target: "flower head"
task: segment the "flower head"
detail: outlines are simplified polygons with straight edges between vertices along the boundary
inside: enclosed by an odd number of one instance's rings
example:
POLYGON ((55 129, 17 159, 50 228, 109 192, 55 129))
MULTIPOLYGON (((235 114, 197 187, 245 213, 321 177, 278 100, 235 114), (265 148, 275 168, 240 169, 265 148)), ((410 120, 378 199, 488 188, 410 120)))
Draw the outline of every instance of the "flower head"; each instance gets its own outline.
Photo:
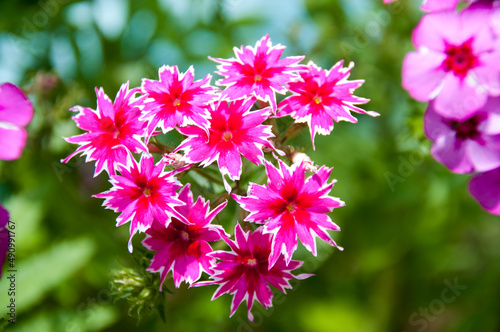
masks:
POLYGON ((33 116, 33 108, 31 103, 17 86, 9 83, 5 83, 0 86, 0 159, 5 160, 14 160, 20 158, 26 143, 27 137, 27 132, 23 127, 29 124, 33 116))
POLYGON ((480 7, 471 7, 459 13, 452 11, 446 11, 426 14, 413 32, 413 41, 418 50, 407 55, 403 65, 403 85, 409 92, 412 97, 420 101, 435 100, 434 109, 441 115, 458 120, 463 120, 485 104, 488 96, 500 94, 500 43, 496 42, 490 22, 491 10, 480 7))
POLYGON ((66 138, 67 142, 80 145, 77 150, 61 161, 66 163, 74 156, 80 153, 87 156, 86 162, 96 160, 95 177, 105 169, 109 174, 115 174, 118 163, 126 164, 130 152, 138 153, 147 151, 147 147, 141 139, 145 134, 146 122, 140 120, 142 97, 136 98, 135 95, 140 92, 137 88, 129 90, 128 83, 123 84, 118 92, 114 102, 105 94, 103 89, 96 89, 97 99, 97 106, 96 110, 80 106, 75 106, 69 110, 79 113, 73 119, 79 128, 88 132, 83 134, 66 138))
POLYGON ((186 204, 179 200, 176 192, 182 185, 177 181, 173 175, 184 170, 183 168, 167 173, 164 172, 164 163, 160 162, 155 165, 152 156, 143 154, 138 165, 134 159, 129 158, 127 165, 119 165, 119 170, 122 175, 110 175, 110 181, 113 186, 110 190, 96 195, 94 197, 105 199, 103 206, 116 212, 121 212, 117 219, 117 226, 120 226, 130 221, 130 238, 128 246, 130 252, 132 252, 132 237, 137 231, 144 232, 149 229, 155 220, 165 227, 169 225, 172 216, 183 222, 188 223, 184 216, 178 212, 174 207, 186 204))
POLYGON ((500 167, 495 169, 484 173, 479 174, 475 176, 470 180, 469 187, 470 192, 475 199, 480 203, 483 208, 491 213, 496 215, 500 215, 500 167))
POLYGON ((268 266, 273 267, 282 252, 287 262, 290 262, 294 251, 297 249, 298 238, 307 249, 316 255, 316 236, 331 245, 337 246, 326 230, 341 230, 326 213, 330 212, 335 208, 344 206, 344 202, 328 195, 335 182, 327 183, 332 169, 323 166, 313 175, 305 179, 305 173, 304 164, 295 164, 290 168, 280 161, 280 168, 278 169, 268 162, 265 163, 266 171, 269 179, 268 184, 263 186, 250 182, 247 197, 232 195, 242 208, 250 212, 245 220, 260 224, 264 224, 263 229, 264 233, 273 233, 272 247, 268 266))
POLYGON ((467 173, 473 171, 484 172, 500 166, 500 115, 500 97, 490 97, 485 106, 465 119, 460 121, 444 117, 438 114, 435 108, 435 103, 431 102, 425 115, 425 128, 426 134, 434 143, 431 149, 431 153, 438 161, 442 163, 455 173, 467 173))
POLYGON ((268 34, 257 41, 255 48, 248 46, 243 46, 239 49, 235 47, 234 50, 236 58, 225 59, 215 58, 209 58, 212 60, 219 63, 217 73, 225 78, 217 81, 218 85, 227 86, 223 93, 223 98, 228 98, 232 100, 254 96, 258 99, 270 103, 274 113, 277 109, 275 91, 283 95, 286 91, 285 84, 296 78, 295 72, 302 67, 295 65, 302 60, 305 56, 297 56, 287 57, 280 59, 285 47, 280 44, 273 46, 268 34))
POLYGON ((370 100, 352 95, 354 90, 363 84, 364 80, 347 81, 354 63, 351 62, 349 66, 345 68, 343 66, 343 61, 339 61, 329 70, 325 70, 319 67, 310 60, 306 71, 300 73, 301 80, 294 82, 290 82, 288 85, 289 90, 293 92, 293 95, 284 99, 279 106, 279 116, 290 115, 298 122, 307 122, 310 129, 311 137, 314 146, 314 138, 317 133, 324 135, 330 134, 333 129, 333 119, 337 122, 343 120, 356 123, 357 119, 352 116, 350 110, 359 113, 368 114, 372 116, 378 116, 379 114, 375 112, 368 112, 353 105, 366 103, 370 100))
POLYGON ((223 176, 227 174, 233 181, 239 179, 242 169, 241 154, 255 164, 261 164, 263 156, 262 147, 273 148, 267 139, 274 136, 270 127, 261 123, 266 120, 270 114, 268 109, 256 111, 250 111, 255 99, 249 99, 230 102, 221 101, 217 104, 211 106, 210 114, 211 116, 208 135, 204 129, 193 126, 176 129, 182 134, 188 136, 173 152, 183 150, 185 155, 185 161, 189 163, 201 162, 202 166, 208 166, 216 160, 223 176))
POLYGON ((210 276, 213 281, 199 282, 193 286, 220 285, 212 297, 212 301, 223 294, 233 294, 230 317, 232 316, 241 303, 246 300, 249 320, 253 321, 251 310, 255 299, 266 308, 271 307, 273 295, 270 285, 285 293, 287 289, 291 289, 288 279, 304 279, 311 276, 311 274, 294 275, 290 272, 302 266, 303 262, 293 260, 286 263, 281 255, 273 267, 269 267, 268 261, 271 250, 271 234, 264 234, 261 226, 253 232, 244 232, 238 223, 235 229, 235 237, 236 241, 226 240, 232 250, 230 252, 224 251, 216 251, 209 255, 220 260, 213 268, 214 274, 210 276))
POLYGON ((162 285, 168 272, 172 271, 175 286, 179 287, 182 281, 192 284, 200 278, 201 272, 212 273, 211 266, 215 259, 207 255, 213 251, 208 243, 220 240, 226 235, 221 225, 212 225, 211 222, 226 205, 227 201, 218 206, 210 212, 210 202, 205 200, 200 196, 194 204, 189 184, 179 190, 179 200, 186 204, 175 208, 190 224, 185 223, 173 217, 168 227, 155 221, 146 232, 146 238, 141 242, 148 249, 156 252, 147 271, 161 272, 161 283, 162 285))
POLYGON ((194 70, 192 66, 184 73, 180 73, 177 66, 162 66, 159 70, 159 81, 143 79, 142 86, 142 92, 148 98, 145 103, 143 118, 148 120, 148 136, 150 136, 158 126, 165 132, 169 131, 178 125, 183 126, 190 124, 206 127, 209 115, 207 109, 207 103, 218 97, 214 94, 217 88, 210 86, 211 75, 208 75, 204 78, 194 82, 194 70))

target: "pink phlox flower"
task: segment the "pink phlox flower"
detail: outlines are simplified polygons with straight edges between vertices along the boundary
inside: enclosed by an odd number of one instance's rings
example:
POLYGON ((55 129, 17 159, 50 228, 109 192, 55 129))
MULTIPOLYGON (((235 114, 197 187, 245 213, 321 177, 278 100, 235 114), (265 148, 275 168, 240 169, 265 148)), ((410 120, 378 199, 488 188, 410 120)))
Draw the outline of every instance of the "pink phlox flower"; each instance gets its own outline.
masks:
POLYGON ((484 173, 480 173, 472 178, 469 183, 469 188, 470 192, 475 199, 480 203, 483 208, 491 213, 496 215, 500 215, 500 168, 498 168, 484 173))
POLYGON ((420 101, 429 101, 435 99, 435 111, 446 117, 461 120, 467 118, 478 109, 484 105, 489 95, 495 96, 500 94, 500 44, 495 38, 491 24, 491 9, 479 6, 468 8, 459 13, 452 11, 437 12, 425 15, 413 32, 413 42, 417 49, 406 56, 403 65, 403 85, 409 92, 412 97, 420 101))
POLYGON ((212 225, 211 222, 226 205, 228 201, 225 201, 210 212, 210 202, 199 196, 197 201, 193 203, 193 196, 190 190, 189 183, 179 191, 179 200, 186 204, 175 208, 190 224, 183 223, 174 217, 167 227, 156 220, 146 232, 146 238, 141 242, 146 248, 156 252, 147 270, 151 272, 160 272, 162 285, 169 271, 172 271, 175 287, 179 287, 182 281, 191 284, 199 279, 202 271, 212 274, 211 266, 215 263, 215 258, 207 255, 213 251, 208 242, 213 242, 229 236, 220 225, 212 225))
POLYGON ((431 151, 432 155, 451 170, 456 173, 466 173, 474 171, 481 172, 487 171, 495 168, 500 167, 500 97, 490 97, 486 105, 465 119, 461 121, 446 118, 438 114, 434 106, 433 102, 430 103, 424 118, 425 131, 427 136, 434 141, 431 151))
POLYGON ((69 110, 79 113, 73 119, 78 127, 88 133, 65 138, 67 142, 81 145, 75 151, 62 161, 66 163, 74 156, 80 153, 86 156, 86 162, 96 160, 95 177, 105 169, 110 175, 116 174, 116 168, 119 163, 125 164, 131 152, 137 153, 149 151, 142 140, 146 133, 145 131, 147 123, 140 120, 143 97, 135 98, 136 94, 140 93, 140 89, 136 88, 129 90, 128 82, 122 85, 116 96, 114 104, 101 88, 96 90, 97 100, 97 110, 80 106, 75 106, 69 110))
POLYGON ((200 165, 206 167, 216 160, 224 180, 224 175, 228 175, 231 180, 239 180, 242 170, 242 162, 240 154, 255 164, 262 164, 263 154, 262 147, 274 148, 267 138, 274 137, 270 125, 261 125, 270 115, 269 108, 256 111, 251 111, 255 98, 237 100, 229 103, 223 100, 216 104, 211 106, 210 113, 211 117, 207 133, 205 129, 194 126, 176 128, 181 134, 188 136, 173 152, 184 151, 184 158, 187 163, 197 163, 201 161, 200 165))
POLYGON ((33 107, 31 103, 20 89, 16 86, 10 83, 5 83, 0 86, 0 159, 5 160, 14 160, 20 158, 27 141, 27 132, 23 127, 27 126, 30 122, 33 116, 33 107))
POLYGON ((288 88, 294 94, 286 98, 280 103, 278 116, 292 115, 296 122, 306 122, 309 126, 312 142, 314 148, 314 138, 317 133, 324 135, 330 134, 334 126, 332 121, 338 122, 342 120, 356 123, 358 120, 351 115, 351 111, 358 113, 368 114, 372 116, 378 116, 378 113, 364 110, 353 105, 366 103, 370 100, 353 95, 354 90, 361 86, 364 82, 364 80, 347 81, 354 63, 351 62, 348 67, 343 68, 343 59, 334 65, 330 70, 325 70, 319 67, 311 61, 308 63, 307 71, 300 72, 301 80, 288 83, 288 88))
POLYGON ((252 232, 244 232, 238 223, 235 228, 235 241, 225 239, 232 251, 216 251, 209 254, 220 261, 212 268, 215 272, 211 277, 212 281, 198 282, 192 286, 220 285, 212 297, 212 301, 224 294, 233 295, 230 317, 232 316, 241 303, 246 300, 249 320, 253 321, 251 310, 255 299, 267 309, 272 306, 273 293, 269 285, 274 287, 286 294, 286 289, 292 289, 288 281, 292 279, 304 279, 313 275, 309 274, 292 275, 292 271, 302 266, 303 262, 292 260, 287 263, 281 255, 272 268, 268 266, 268 260, 271 250, 271 235, 263 233, 262 226, 252 232))
POLYGON ((184 168, 169 172, 164 171, 164 163, 160 162, 155 164, 152 155, 142 154, 139 164, 133 159, 129 157, 127 164, 118 166, 121 175, 110 175, 110 181, 113 186, 110 190, 93 196, 105 199, 103 206, 121 214, 116 219, 118 227, 130 221, 130 238, 128 246, 130 252, 132 252, 132 237, 138 232, 144 232, 150 228, 155 219, 166 227, 174 217, 185 223, 190 223, 174 207, 186 204, 180 200, 176 191, 183 185, 173 176, 177 173, 182 172, 184 168))
POLYGON ((208 123, 209 114, 207 108, 207 104, 217 98, 216 93, 218 89, 210 85, 211 75, 209 74, 200 80, 194 81, 194 70, 192 66, 184 73, 180 73, 177 66, 162 66, 159 70, 159 81, 146 79, 142 80, 142 91, 147 97, 142 118, 148 120, 148 137, 152 135, 156 128, 160 127, 164 133, 171 130, 176 126, 184 126, 190 124, 205 127, 208 123))
POLYGON ((280 59, 285 47, 280 44, 273 46, 268 34, 256 42, 255 48, 251 46, 243 46, 239 49, 235 47, 234 50, 236 58, 224 59, 208 57, 214 61, 220 63, 217 67, 218 71, 216 73, 226 78, 216 81, 216 85, 227 86, 223 93, 223 97, 232 100, 254 96, 259 100, 270 103, 273 112, 276 112, 276 99, 275 92, 282 94, 286 94, 285 84, 296 78, 296 71, 302 69, 303 66, 298 66, 297 63, 304 59, 304 56, 291 56, 280 59))
POLYGON ((250 183, 246 197, 239 196, 234 194, 232 196, 240 205, 244 209, 251 213, 244 220, 264 225, 264 232, 273 234, 271 254, 269 258, 269 268, 275 264, 281 253, 285 256, 286 262, 290 261, 300 239, 305 248, 316 255, 316 236, 331 245, 337 247, 336 243, 332 240, 327 230, 339 231, 340 229, 327 214, 335 208, 345 206, 344 202, 339 199, 328 195, 336 181, 327 182, 332 170, 333 169, 323 166, 313 175, 305 179, 305 173, 304 164, 296 164, 289 167, 281 161, 279 170, 267 161, 265 164, 268 180, 267 186, 250 183))

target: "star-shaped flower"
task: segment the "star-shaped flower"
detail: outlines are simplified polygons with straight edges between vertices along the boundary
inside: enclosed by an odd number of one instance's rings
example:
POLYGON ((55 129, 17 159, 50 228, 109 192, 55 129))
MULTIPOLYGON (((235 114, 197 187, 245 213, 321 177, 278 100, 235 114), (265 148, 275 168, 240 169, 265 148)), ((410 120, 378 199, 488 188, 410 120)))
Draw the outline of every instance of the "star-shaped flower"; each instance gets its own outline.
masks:
POLYGON ((212 225, 211 222, 226 205, 226 201, 210 211, 210 202, 199 196, 197 201, 193 203, 193 196, 190 190, 189 183, 179 191, 179 200, 186 204, 175 208, 190 224, 185 223, 174 218, 167 227, 155 221, 146 232, 146 237, 141 243, 149 250, 156 251, 150 265, 147 270, 151 272, 160 272, 162 285, 169 271, 172 271, 175 286, 179 287, 182 281, 191 284, 199 279, 202 271, 212 274, 211 266, 215 259, 207 255, 213 251, 208 242, 214 242, 228 236, 220 225, 212 225))
POLYGON ((282 54, 285 47, 280 44, 273 46, 268 34, 256 42, 255 49, 251 46, 243 46, 239 49, 235 47, 234 50, 236 58, 225 59, 215 58, 208 58, 221 64, 217 66, 217 73, 225 78, 217 81, 216 84, 227 87, 223 92, 223 97, 232 100, 254 96, 258 99, 265 102, 269 102, 273 111, 276 112, 276 99, 275 92, 282 94, 286 93, 285 84, 296 78, 296 71, 303 67, 295 65, 302 60, 305 56, 296 56, 286 57, 280 60, 282 54))
POLYGON ((88 132, 83 134, 66 138, 67 142, 80 145, 77 150, 61 161, 66 163, 74 156, 80 153, 87 156, 86 162, 96 160, 95 177, 105 169, 111 175, 116 174, 116 168, 118 163, 126 164, 130 152, 139 153, 148 150, 142 139, 145 135, 146 122, 140 120, 141 113, 142 97, 136 98, 135 95, 141 91, 137 88, 129 90, 127 82, 121 86, 113 104, 102 88, 96 89, 97 99, 97 110, 77 105, 69 110, 79 113, 73 119, 79 128, 88 132))
POLYGON ((269 259, 269 266, 272 267, 278 259, 281 253, 284 254, 286 262, 290 262, 294 251, 297 249, 298 238, 307 249, 316 255, 316 236, 333 246, 337 246, 326 230, 340 230, 327 214, 335 208, 344 206, 344 202, 339 199, 328 195, 336 181, 327 182, 332 170, 333 169, 323 166, 313 175, 305 179, 305 173, 304 164, 295 164, 291 168, 280 161, 280 170, 267 161, 265 164, 269 184, 263 186, 250 182, 246 198, 235 194, 231 195, 240 205, 244 209, 251 213, 244 220, 263 225, 264 233, 273 233, 271 253, 269 259))

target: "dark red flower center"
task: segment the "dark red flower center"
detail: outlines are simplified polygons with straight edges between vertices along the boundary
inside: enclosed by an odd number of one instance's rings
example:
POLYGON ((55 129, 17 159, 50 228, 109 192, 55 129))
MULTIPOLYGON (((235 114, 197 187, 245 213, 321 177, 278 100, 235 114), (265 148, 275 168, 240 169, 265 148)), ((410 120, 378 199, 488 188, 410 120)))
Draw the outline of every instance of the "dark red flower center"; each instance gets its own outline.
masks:
POLYGON ((445 51, 447 58, 444 60, 443 65, 445 71, 452 71, 454 75, 463 78, 466 76, 469 70, 477 66, 479 63, 478 59, 473 52, 472 47, 472 39, 469 40, 460 45, 447 45, 445 51))
POLYGON ((293 213, 296 209, 296 204, 292 203, 290 203, 286 206, 286 210, 291 213, 293 213))
POLYGON ((231 131, 227 130, 222 134, 222 138, 224 141, 228 141, 232 139, 233 137, 233 135, 231 131))
POLYGON ((241 263, 249 267, 256 267, 258 264, 258 259, 252 256, 247 256, 243 257, 239 256, 237 260, 241 263))
POLYGON ((480 137, 480 134, 478 130, 478 126, 484 119, 483 115, 477 114, 472 117, 464 121, 460 121, 452 120, 449 121, 449 125, 452 129, 456 131, 456 137, 463 140, 468 139, 476 139, 480 137))
POLYGON ((185 230, 181 230, 179 234, 180 234, 180 236, 184 241, 188 241, 190 238, 190 237, 189 233, 185 230))
POLYGON ((151 192, 150 188, 146 187, 145 189, 144 187, 143 194, 147 197, 151 196, 151 192))

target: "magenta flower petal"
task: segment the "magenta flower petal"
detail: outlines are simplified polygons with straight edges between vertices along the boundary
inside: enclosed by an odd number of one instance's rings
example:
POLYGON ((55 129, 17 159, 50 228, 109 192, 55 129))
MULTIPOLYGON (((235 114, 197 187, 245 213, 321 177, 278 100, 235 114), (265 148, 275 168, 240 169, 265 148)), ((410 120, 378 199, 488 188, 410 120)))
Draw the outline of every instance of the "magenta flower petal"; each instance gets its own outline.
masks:
POLYGON ((268 34, 259 40, 254 47, 248 46, 243 46, 239 49, 235 47, 234 50, 236 58, 227 59, 209 58, 214 61, 220 63, 217 67, 217 73, 225 78, 217 81, 218 85, 227 86, 223 93, 223 97, 232 100, 253 96, 262 101, 270 103, 273 112, 277 111, 275 91, 281 94, 286 94, 285 84, 296 78, 295 72, 301 68, 297 63, 303 60, 303 56, 286 57, 280 60, 282 54, 285 47, 280 44, 273 46, 268 34))
POLYGON ((490 97, 487 103, 480 109, 464 120, 460 121, 444 117, 438 114, 435 108, 435 104, 431 101, 425 115, 424 122, 426 134, 434 143, 431 149, 431 153, 438 161, 442 163, 455 173, 466 173, 474 171, 482 172, 491 170, 500 166, 500 97, 490 97))
POLYGON ((211 105, 208 135, 204 129, 196 127, 186 127, 176 129, 182 134, 188 136, 173 152, 184 151, 186 161, 192 163, 201 162, 201 166, 208 166, 216 160, 222 175, 227 175, 233 180, 240 179, 242 162, 240 154, 256 164, 261 164, 263 156, 262 147, 273 148, 267 138, 274 137, 270 126, 261 124, 270 116, 269 110, 250 111, 256 99, 243 99, 231 102, 221 101, 215 105, 211 105))
POLYGON ((500 215, 500 168, 499 168, 483 173, 479 174, 475 176, 470 180, 469 187, 470 192, 475 199, 480 203, 483 208, 491 213, 496 215, 500 215))
POLYGON ((209 116, 207 108, 207 104, 217 98, 216 92, 218 89, 210 85, 211 75, 207 75, 203 80, 194 81, 194 70, 192 66, 184 73, 180 73, 177 66, 162 66, 159 70, 159 81, 143 79, 142 86, 142 92, 147 98, 143 112, 143 118, 148 120, 148 137, 159 127, 165 132, 172 130, 176 126, 184 126, 190 124, 202 127, 206 127, 208 123, 207 119, 209 116))
POLYGON ((327 183, 332 169, 322 166, 317 173, 305 179, 305 170, 303 164, 288 167, 281 160, 279 170, 267 162, 265 163, 268 179, 268 184, 263 186, 251 183, 246 197, 232 195, 242 208, 250 212, 245 220, 263 225, 263 232, 273 234, 269 265, 271 268, 276 262, 282 253, 287 263, 291 261, 292 256, 297 247, 298 240, 316 256, 316 245, 315 240, 316 236, 333 246, 337 246, 328 234, 327 230, 337 231, 341 229, 326 214, 335 208, 344 206, 344 202, 337 198, 328 195, 332 188, 335 181, 327 183))
POLYGON ((17 86, 9 83, 0 84, 0 159, 5 160, 14 160, 20 158, 27 141, 27 133, 23 127, 29 124, 33 116, 33 108, 31 103, 17 86))
POLYGON ((152 226, 154 219, 166 228, 174 217, 185 223, 189 223, 185 217, 175 210, 177 206, 185 204, 183 201, 179 200, 176 191, 182 186, 173 175, 186 169, 184 168, 165 173, 162 161, 155 165, 152 156, 142 155, 139 165, 133 158, 128 158, 127 164, 118 166, 121 175, 110 175, 110 181, 113 186, 110 190, 93 196, 105 199, 103 206, 116 212, 121 212, 117 219, 117 227, 130 221, 130 238, 128 246, 130 252, 132 252, 132 238, 137 231, 145 232, 152 226))
POLYGON ((375 112, 367 112, 353 105, 368 103, 368 99, 358 97, 353 95, 354 90, 363 84, 364 80, 352 81, 348 81, 347 79, 354 64, 350 63, 349 67, 343 68, 343 61, 340 61, 329 70, 324 70, 317 66, 312 62, 308 62, 307 71, 300 72, 301 81, 291 82, 287 85, 293 95, 286 98, 279 104, 280 112, 277 114, 281 116, 290 115, 294 118, 296 122, 307 122, 310 129, 312 143, 314 148, 314 138, 317 133, 324 135, 330 134, 333 129, 333 121, 338 122, 342 120, 352 122, 357 122, 357 119, 352 116, 350 112, 362 113, 377 117, 379 114, 375 112))
POLYGON ((139 119, 143 97, 133 97, 139 92, 138 88, 129 90, 127 82, 121 86, 113 103, 105 93, 103 89, 96 90, 97 98, 97 110, 75 105, 70 111, 79 112, 73 119, 79 128, 88 132, 81 135, 64 138, 67 142, 81 145, 78 149, 62 161, 66 163, 74 156, 80 153, 87 156, 86 162, 96 160, 95 177, 105 169, 111 175, 115 174, 118 163, 126 164, 130 152, 138 153, 147 151, 147 147, 141 139, 146 133, 146 122, 139 119))
POLYGON ((235 241, 225 239, 231 248, 231 252, 221 251, 216 251, 209 255, 220 260, 213 268, 214 272, 211 276, 212 281, 198 282, 193 286, 220 285, 212 297, 212 301, 223 294, 233 294, 230 317, 245 299, 247 303, 248 319, 253 322, 252 308, 255 299, 267 309, 272 306, 273 294, 269 285, 274 287, 285 293, 287 288, 291 290, 290 279, 304 279, 311 276, 310 274, 292 275, 292 271, 302 266, 303 262, 293 260, 286 263, 282 255, 278 258, 274 266, 270 267, 268 262, 271 251, 271 234, 264 234, 261 226, 253 232, 244 232, 238 223, 235 229, 235 241))
POLYGON ((194 204, 189 184, 180 189, 179 200, 186 204, 175 208, 189 223, 189 225, 172 217, 172 222, 166 227, 155 220, 152 225, 146 232, 146 238, 141 242, 146 248, 156 252, 147 270, 151 272, 161 272, 161 282, 160 289, 169 271, 172 271, 175 286, 179 287, 182 281, 191 284, 199 279, 202 271, 213 274, 211 267, 216 260, 208 255, 213 251, 208 242, 218 241, 228 236, 220 225, 212 225, 211 222, 226 205, 227 201, 218 206, 210 212, 210 203, 200 196, 194 204))

